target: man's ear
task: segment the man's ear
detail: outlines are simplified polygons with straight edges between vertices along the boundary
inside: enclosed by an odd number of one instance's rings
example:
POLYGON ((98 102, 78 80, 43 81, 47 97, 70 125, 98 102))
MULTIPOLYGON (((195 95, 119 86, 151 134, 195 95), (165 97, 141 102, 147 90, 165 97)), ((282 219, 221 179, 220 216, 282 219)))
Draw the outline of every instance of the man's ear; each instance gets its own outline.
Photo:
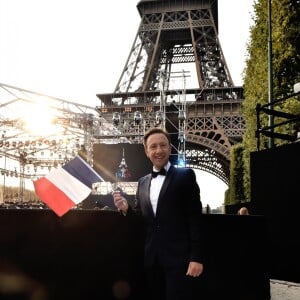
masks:
POLYGON ((148 157, 146 146, 144 144, 144 151, 146 156, 148 157))
POLYGON ((145 155, 148 157, 147 151, 145 147, 144 149, 145 155))
POLYGON ((149 157, 149 156, 146 150, 145 153, 145 154, 148 159, 149 157))

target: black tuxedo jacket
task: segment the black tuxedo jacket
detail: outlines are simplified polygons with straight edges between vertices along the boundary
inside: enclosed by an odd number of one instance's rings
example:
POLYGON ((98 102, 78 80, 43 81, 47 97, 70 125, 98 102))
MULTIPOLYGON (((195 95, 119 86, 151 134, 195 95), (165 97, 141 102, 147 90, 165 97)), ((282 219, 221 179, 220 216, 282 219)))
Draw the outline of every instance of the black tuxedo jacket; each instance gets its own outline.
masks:
POLYGON ((190 261, 202 262, 203 258, 203 235, 201 226, 202 206, 200 199, 200 190, 193 170, 186 168, 176 168, 172 165, 168 171, 159 195, 156 214, 153 211, 150 200, 150 192, 151 174, 145 176, 139 179, 136 197, 136 204, 135 211, 141 214, 143 218, 145 227, 145 238, 144 261, 146 266, 151 266, 157 258, 163 266, 175 266, 186 265, 190 261))

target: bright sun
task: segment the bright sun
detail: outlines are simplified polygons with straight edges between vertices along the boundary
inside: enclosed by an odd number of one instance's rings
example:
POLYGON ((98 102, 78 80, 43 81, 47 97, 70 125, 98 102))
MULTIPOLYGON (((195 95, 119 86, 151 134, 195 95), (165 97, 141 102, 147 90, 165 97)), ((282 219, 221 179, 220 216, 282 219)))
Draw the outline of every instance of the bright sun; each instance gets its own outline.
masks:
POLYGON ((54 123, 55 119, 54 110, 44 105, 36 103, 29 108, 31 109, 26 110, 25 114, 23 118, 25 125, 26 130, 28 130, 31 134, 36 135, 44 136, 56 133, 57 132, 57 128, 54 123))

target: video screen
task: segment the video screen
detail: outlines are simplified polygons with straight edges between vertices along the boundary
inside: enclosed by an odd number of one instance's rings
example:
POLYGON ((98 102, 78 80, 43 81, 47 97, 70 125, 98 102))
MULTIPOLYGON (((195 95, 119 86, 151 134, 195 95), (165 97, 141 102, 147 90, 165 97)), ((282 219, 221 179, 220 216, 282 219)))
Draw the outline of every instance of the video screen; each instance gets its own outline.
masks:
POLYGON ((95 144, 93 147, 93 167, 95 171, 99 173, 105 181, 114 182, 131 182, 138 181, 139 178, 151 172, 152 168, 152 164, 145 154, 143 144, 136 144, 120 143, 118 144, 95 144))

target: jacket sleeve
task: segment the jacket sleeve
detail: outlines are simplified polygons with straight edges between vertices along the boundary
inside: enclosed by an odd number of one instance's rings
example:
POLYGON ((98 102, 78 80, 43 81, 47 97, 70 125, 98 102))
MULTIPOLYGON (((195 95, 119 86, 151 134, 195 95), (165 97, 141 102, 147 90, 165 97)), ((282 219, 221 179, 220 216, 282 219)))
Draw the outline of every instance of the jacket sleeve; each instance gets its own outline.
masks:
POLYGON ((187 180, 186 184, 188 187, 186 190, 187 195, 186 196, 186 212, 188 220, 189 228, 190 250, 191 248, 190 255, 190 260, 192 261, 203 262, 204 256, 205 241, 204 236, 204 230, 202 220, 202 204, 200 194, 200 189, 198 184, 196 180, 196 176, 194 170, 188 168, 186 179, 187 180))

